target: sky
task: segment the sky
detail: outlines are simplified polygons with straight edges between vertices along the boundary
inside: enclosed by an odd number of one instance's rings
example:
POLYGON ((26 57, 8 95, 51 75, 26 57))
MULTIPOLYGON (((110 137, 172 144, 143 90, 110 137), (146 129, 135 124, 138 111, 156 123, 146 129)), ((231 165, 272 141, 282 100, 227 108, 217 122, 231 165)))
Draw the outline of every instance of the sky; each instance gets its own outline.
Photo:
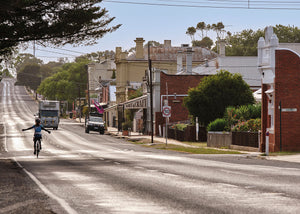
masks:
MULTIPOLYGON (((185 33, 188 27, 196 26, 198 22, 203 22, 210 24, 221 22, 225 25, 225 30, 234 33, 247 29, 263 29, 267 26, 274 26, 277 24, 288 25, 300 27, 300 1, 292 0, 266 0, 262 1, 254 0, 176 0, 121 0, 117 1, 113 0, 103 0, 100 6, 107 9, 110 17, 116 17, 111 25, 123 24, 118 30, 103 37, 95 45, 74 47, 70 45, 55 49, 36 46, 36 57, 40 58, 46 63, 49 61, 55 61, 60 57, 67 57, 70 62, 77 56, 87 53, 109 50, 115 50, 116 47, 122 47, 122 50, 128 50, 136 45, 134 41, 137 37, 143 37, 145 41, 154 40, 162 43, 166 40, 172 40, 172 46, 178 46, 191 43, 190 37, 185 33)), ((32 43, 25 52, 33 53, 32 43)), ((216 34, 212 32, 207 35, 214 38, 216 34)), ((196 39, 200 39, 200 33, 195 35, 196 39)))

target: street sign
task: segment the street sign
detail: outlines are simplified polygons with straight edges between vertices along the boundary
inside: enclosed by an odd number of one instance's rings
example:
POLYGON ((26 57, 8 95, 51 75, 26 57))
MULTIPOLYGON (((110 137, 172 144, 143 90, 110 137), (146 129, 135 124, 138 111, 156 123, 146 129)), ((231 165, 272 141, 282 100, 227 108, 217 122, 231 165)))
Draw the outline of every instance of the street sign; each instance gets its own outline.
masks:
POLYGON ((297 108, 282 108, 282 112, 297 112, 297 108))
POLYGON ((163 117, 170 117, 171 115, 171 106, 163 106, 163 107, 162 111, 163 117))

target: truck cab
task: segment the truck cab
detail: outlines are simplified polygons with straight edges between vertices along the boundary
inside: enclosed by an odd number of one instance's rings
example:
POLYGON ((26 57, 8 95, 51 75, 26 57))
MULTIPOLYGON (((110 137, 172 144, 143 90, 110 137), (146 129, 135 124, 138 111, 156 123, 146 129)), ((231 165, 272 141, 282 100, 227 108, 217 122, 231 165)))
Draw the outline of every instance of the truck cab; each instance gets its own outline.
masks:
POLYGON ((58 129, 59 121, 60 123, 59 114, 60 110, 59 109, 59 101, 41 100, 43 101, 39 101, 39 110, 38 115, 41 121, 41 124, 46 128, 52 128, 57 130, 58 129))

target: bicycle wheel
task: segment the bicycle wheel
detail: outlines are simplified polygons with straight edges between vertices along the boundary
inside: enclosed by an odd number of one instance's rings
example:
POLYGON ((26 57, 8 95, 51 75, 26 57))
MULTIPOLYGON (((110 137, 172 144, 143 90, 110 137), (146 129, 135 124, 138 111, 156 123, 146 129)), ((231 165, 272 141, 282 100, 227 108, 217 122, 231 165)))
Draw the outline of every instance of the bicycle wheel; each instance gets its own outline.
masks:
POLYGON ((37 159, 40 151, 40 150, 40 139, 36 141, 36 153, 37 159))

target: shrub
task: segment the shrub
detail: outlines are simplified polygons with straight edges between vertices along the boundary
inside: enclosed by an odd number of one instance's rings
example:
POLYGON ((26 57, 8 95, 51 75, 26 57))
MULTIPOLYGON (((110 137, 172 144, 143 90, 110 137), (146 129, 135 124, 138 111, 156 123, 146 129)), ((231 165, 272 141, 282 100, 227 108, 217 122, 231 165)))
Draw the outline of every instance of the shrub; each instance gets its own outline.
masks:
POLYGON ((244 105, 236 108, 231 106, 226 108, 226 110, 224 116, 228 121, 229 126, 235 125, 238 121, 246 121, 252 119, 260 118, 261 116, 261 104, 256 104, 252 105, 244 105))
POLYGON ((260 104, 248 105, 248 107, 250 114, 250 118, 252 119, 261 118, 261 104, 259 103, 260 104))
POLYGON ((127 122, 123 122, 122 125, 122 130, 126 130, 126 131, 130 129, 128 128, 132 128, 132 126, 131 121, 125 121, 127 122))
POLYGON ((226 119, 224 118, 217 118, 217 119, 209 123, 208 127, 207 128, 208 131, 225 131, 227 130, 226 126, 227 128, 227 124, 228 124, 226 119))
POLYGON ((175 124, 175 125, 171 127, 173 128, 181 131, 185 131, 183 130, 189 125, 187 124, 182 124, 178 123, 180 124, 175 124))
POLYGON ((238 121, 237 115, 236 112, 236 108, 229 106, 231 107, 227 107, 224 115, 224 119, 226 119, 227 123, 227 129, 230 130, 232 126, 234 126, 238 121))
POLYGON ((247 105, 243 105, 236 109, 237 118, 244 121, 247 120, 251 119, 250 118, 250 113, 249 109, 247 105))
POLYGON ((259 118, 255 119, 251 119, 245 122, 243 121, 241 121, 235 125, 232 129, 232 131, 241 132, 245 131, 254 132, 258 132, 261 128, 261 119, 259 118))

